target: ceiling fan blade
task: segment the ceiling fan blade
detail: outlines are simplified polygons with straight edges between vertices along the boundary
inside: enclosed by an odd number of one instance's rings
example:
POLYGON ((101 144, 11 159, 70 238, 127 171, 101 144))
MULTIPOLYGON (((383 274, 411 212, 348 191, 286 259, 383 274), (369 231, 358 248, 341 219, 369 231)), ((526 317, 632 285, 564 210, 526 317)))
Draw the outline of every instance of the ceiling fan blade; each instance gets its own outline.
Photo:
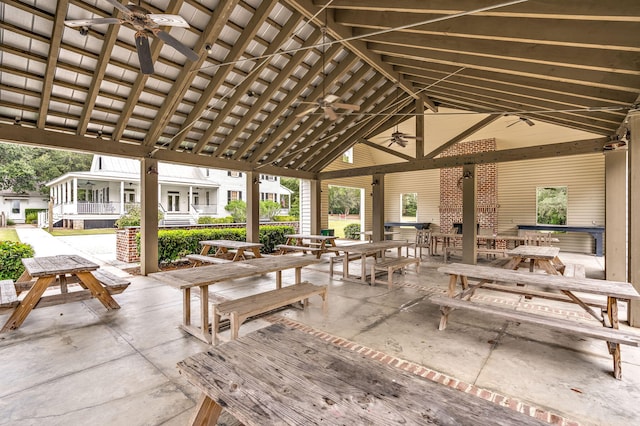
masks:
POLYGON ((157 24, 161 26, 172 26, 179 27, 188 28, 189 26, 188 22, 180 15, 166 14, 148 14, 147 17, 157 24))
POLYGON ((168 33, 164 31, 160 30, 153 30, 153 34, 167 44, 171 46, 186 57, 188 59, 193 62, 198 61, 199 57, 195 52, 183 44, 168 33))
POLYGON ((332 105, 335 108, 339 108, 354 111, 358 111, 360 110, 360 106, 358 105, 341 103, 337 103, 333 102, 332 105))
POLYGON ((121 24, 123 21, 117 18, 97 18, 95 19, 68 20, 64 21, 64 24, 70 27, 77 27, 97 25, 106 24, 121 24))
POLYGON ((316 106, 312 107, 311 107, 303 111, 296 115, 297 118, 300 118, 305 116, 315 111, 318 107, 316 106))
POLYGON ((116 0, 107 0, 107 1, 122 12, 126 14, 131 14, 131 11, 124 5, 118 1, 116 0))
POLYGON ((135 36, 136 46, 137 51, 140 64, 140 68, 143 74, 153 74, 154 70, 153 60, 152 59, 149 44, 148 37, 144 33, 140 32, 136 32, 135 36))
POLYGON ((324 107, 324 111, 326 116, 332 121, 338 120, 337 119, 338 117, 332 107, 328 106, 329 107, 324 107))
POLYGON ((408 143, 409 142, 403 139, 397 139, 395 142, 400 146, 404 148, 405 147, 407 146, 408 143))
POLYGON ((409 139, 417 139, 415 140, 419 139, 418 137, 405 134, 404 135, 403 133, 402 138, 409 139))

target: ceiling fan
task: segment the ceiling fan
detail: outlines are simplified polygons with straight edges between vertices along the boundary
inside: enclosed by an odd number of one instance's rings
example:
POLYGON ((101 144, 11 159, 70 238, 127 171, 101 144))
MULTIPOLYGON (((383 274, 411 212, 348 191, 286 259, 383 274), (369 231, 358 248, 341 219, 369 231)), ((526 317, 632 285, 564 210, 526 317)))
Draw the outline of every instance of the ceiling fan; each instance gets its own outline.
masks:
POLYGON ((531 119, 524 117, 517 117, 519 118, 506 126, 507 128, 515 125, 519 123, 524 122, 529 126, 534 126, 535 124, 531 119))
POLYGON ((81 27, 81 33, 86 34, 87 27, 94 25, 107 24, 128 24, 136 31, 135 36, 136 48, 140 64, 140 68, 143 74, 153 74, 154 68, 148 39, 150 35, 158 38, 175 49, 191 61, 197 61, 200 56, 168 33, 158 27, 163 26, 172 26, 188 28, 189 24, 180 15, 166 14, 152 14, 146 9, 138 5, 130 4, 125 6, 117 0, 106 0, 123 13, 121 18, 103 18, 72 20, 66 20, 65 25, 72 27, 81 27))
POLYGON ((333 121, 337 120, 338 116, 337 109, 342 109, 350 111, 359 111, 360 107, 359 105, 335 102, 339 100, 339 97, 334 95, 329 95, 318 98, 314 104, 316 104, 295 116, 299 118, 312 113, 320 108, 324 113, 326 117, 333 121))

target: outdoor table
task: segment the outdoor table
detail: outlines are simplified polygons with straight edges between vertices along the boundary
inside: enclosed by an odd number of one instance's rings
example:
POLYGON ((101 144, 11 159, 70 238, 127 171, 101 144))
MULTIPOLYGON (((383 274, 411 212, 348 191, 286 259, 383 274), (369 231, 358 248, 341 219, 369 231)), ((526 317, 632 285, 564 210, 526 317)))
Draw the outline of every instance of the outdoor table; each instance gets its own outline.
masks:
POLYGON ((250 250, 256 258, 261 258, 260 249, 263 245, 259 243, 255 243, 242 241, 226 240, 207 240, 199 242, 202 246, 200 255, 206 256, 212 247, 217 247, 214 256, 217 257, 228 259, 230 254, 228 250, 231 249, 236 250, 231 260, 236 261, 245 260, 244 251, 246 250, 250 250))
POLYGON ((295 268, 295 285, 301 282, 301 269, 306 266, 320 262, 316 258, 309 256, 298 256, 294 257, 282 256, 274 256, 229 263, 154 273, 149 276, 166 283, 179 286, 183 294, 183 321, 180 328, 207 343, 212 343, 212 337, 209 331, 210 318, 209 311, 209 286, 220 282, 261 275, 272 272, 276 272, 276 278, 275 287, 279 289, 282 285, 282 270, 295 268), (200 328, 191 324, 191 290, 194 286, 200 288, 200 328))
POLYGON ((564 265, 558 256, 560 250, 558 247, 546 246, 542 246, 520 245, 514 249, 506 252, 507 256, 511 257, 510 261, 505 265, 505 269, 518 269, 520 263, 529 260, 529 272, 533 272, 536 266, 548 273, 554 275, 561 275, 564 269, 564 265))
POLYGON ((55 302, 51 304, 82 300, 73 293, 66 293, 66 274, 75 275, 78 279, 81 285, 87 289, 93 297, 97 298, 108 310, 119 309, 119 305, 91 272, 98 269, 99 265, 77 255, 59 255, 55 256, 28 258, 22 259, 25 269, 24 273, 19 277, 16 284, 27 282, 35 279, 35 283, 30 287, 21 303, 16 306, 0 332, 4 332, 19 328, 31 311, 41 302, 47 302, 48 298, 56 298, 55 302), (43 297, 44 291, 57 279, 59 279, 62 294, 43 297))
POLYGON ((334 236, 305 234, 304 234, 290 234, 285 236, 287 239, 284 246, 291 246, 306 247, 317 248, 320 250, 315 250, 316 257, 319 258, 322 253, 326 253, 328 247, 336 247, 335 239, 338 237, 334 236), (305 242, 306 239, 309 242, 305 242))
MULTIPOLYGON (((389 239, 393 239, 391 238, 386 238, 388 237, 392 237, 393 235, 397 235, 401 233, 398 231, 384 231, 383 234, 385 238, 385 240, 389 239)), ((368 241, 372 241, 373 231, 361 231, 360 234, 366 236, 368 240, 368 241)))
POLYGON ((430 234, 429 255, 437 255, 437 244, 439 239, 442 243, 443 251, 451 245, 451 240, 458 238, 462 239, 462 234, 452 233, 448 233, 434 232, 430 234))
POLYGON ((490 424, 515 425, 541 425, 546 423, 498 404, 424 378, 418 375, 322 340, 311 334, 279 324, 274 324, 185 359, 177 364, 180 374, 201 391, 202 395, 191 420, 192 425, 215 425, 223 409, 243 425, 380 425, 403 424, 477 425, 490 424))
POLYGON ((397 248, 397 254, 400 258, 402 247, 408 247, 409 245, 408 241, 394 240, 384 240, 386 241, 360 243, 356 244, 337 247, 331 247, 327 250, 337 252, 344 251, 343 266, 343 280, 350 280, 349 271, 349 258, 351 254, 359 255, 361 260, 361 276, 357 278, 363 283, 367 283, 366 262, 366 257, 372 255, 376 255, 381 252, 381 255, 384 259, 384 254, 387 249, 392 249, 397 248))

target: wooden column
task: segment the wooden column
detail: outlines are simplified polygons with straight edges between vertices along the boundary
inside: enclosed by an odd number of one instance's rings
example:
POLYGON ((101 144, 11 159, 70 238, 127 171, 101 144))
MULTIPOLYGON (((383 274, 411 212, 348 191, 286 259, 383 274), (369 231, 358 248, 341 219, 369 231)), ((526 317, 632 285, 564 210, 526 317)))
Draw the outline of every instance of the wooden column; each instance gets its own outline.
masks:
MULTIPOLYGON (((629 173, 628 200, 629 233, 628 237, 629 249, 628 273, 630 281, 636 290, 640 291, 640 111, 629 112, 629 122, 628 124, 631 134, 630 140, 628 146, 628 169, 629 173)), ((632 300, 629 306, 629 323, 634 327, 640 327, 640 301, 632 300)))
POLYGON ((140 264, 142 276, 147 274, 159 271, 158 264, 158 161, 150 158, 142 158, 140 161, 140 172, 141 194, 142 199, 141 206, 141 255, 140 264))
POLYGON ((260 217, 259 208, 260 199, 259 184, 259 173, 255 172, 248 172, 246 175, 247 201, 246 237, 246 242, 259 242, 259 221, 260 217))
POLYGON ((462 262, 468 264, 477 264, 477 253, 476 236, 477 232, 476 225, 476 169, 475 164, 463 165, 463 177, 462 181, 463 197, 463 237, 462 241, 463 247, 463 251, 462 262))
POLYGON ((319 235, 321 228, 321 197, 322 193, 321 188, 321 180, 310 180, 310 191, 311 189, 310 198, 310 226, 312 235, 319 235))
POLYGON ((425 135, 425 131, 424 104, 421 99, 416 99, 416 127, 415 131, 416 139, 416 159, 421 159, 424 155, 425 135))
POLYGON ((384 215, 385 203, 384 194, 384 182, 385 174, 374 174, 372 177, 372 194, 373 204, 372 215, 373 213, 372 222, 372 241, 384 241, 384 222, 385 220, 384 215))
POLYGON ((605 227, 606 231, 605 246, 605 271, 607 280, 622 281, 627 281, 627 211, 626 207, 627 187, 627 151, 623 149, 605 152, 605 227))

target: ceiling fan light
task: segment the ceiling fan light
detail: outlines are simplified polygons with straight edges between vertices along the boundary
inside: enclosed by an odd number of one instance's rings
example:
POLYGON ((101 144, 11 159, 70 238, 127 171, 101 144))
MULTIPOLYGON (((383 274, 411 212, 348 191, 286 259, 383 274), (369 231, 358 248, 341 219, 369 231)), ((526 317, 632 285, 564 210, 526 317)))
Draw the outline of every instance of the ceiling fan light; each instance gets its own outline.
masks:
POLYGON ((213 48, 211 44, 206 44, 205 47, 205 51, 209 54, 211 54, 213 50, 213 48))

